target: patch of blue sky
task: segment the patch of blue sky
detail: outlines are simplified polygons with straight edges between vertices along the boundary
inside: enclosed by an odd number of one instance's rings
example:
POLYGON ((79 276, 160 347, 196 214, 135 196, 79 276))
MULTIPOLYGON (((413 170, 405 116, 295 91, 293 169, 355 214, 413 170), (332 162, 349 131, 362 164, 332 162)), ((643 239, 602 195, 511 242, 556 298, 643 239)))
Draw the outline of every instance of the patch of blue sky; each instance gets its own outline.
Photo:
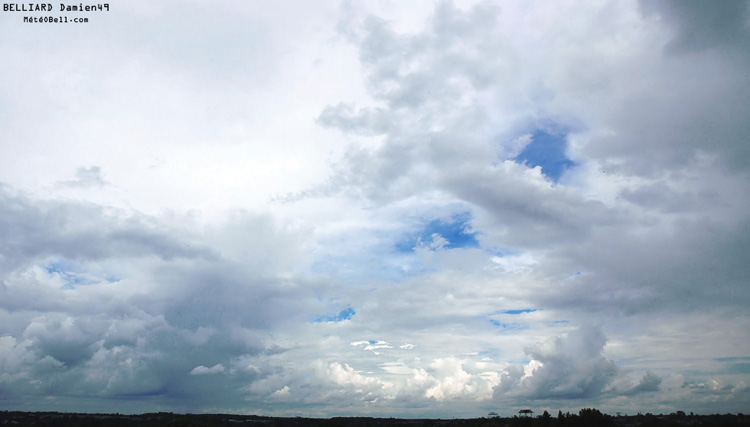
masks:
POLYGON ((534 312, 539 311, 539 309, 531 308, 525 308, 527 309, 522 309, 504 310, 499 313, 504 314, 517 315, 519 314, 530 313, 534 312))
POLYGON ((522 330, 530 328, 526 324, 515 322, 506 323, 495 319, 490 319, 489 322, 494 326, 500 328, 504 330, 522 330))
POLYGON ((530 327, 525 323, 513 321, 508 321, 509 317, 506 316, 516 316, 541 311, 541 309, 531 308, 525 308, 523 309, 516 309, 500 310, 486 315, 490 324, 496 327, 506 330, 520 330, 527 329, 530 327), (501 318, 495 318, 499 316, 501 318))
POLYGON ((541 311, 541 309, 533 308, 525 308, 523 309, 519 309, 501 310, 490 313, 489 315, 498 315, 502 314, 513 315, 518 315, 527 313, 531 313, 539 311, 541 311))
POLYGON ((479 247, 476 232, 472 232, 469 223, 473 216, 468 212, 464 212, 455 214, 448 219, 437 219, 427 222, 418 232, 407 235, 395 244, 397 251, 402 253, 411 252, 421 244, 428 246, 436 242, 436 235, 438 235, 447 242, 440 246, 447 249, 462 248, 472 248, 479 247))
POLYGON ((95 284, 104 281, 112 282, 117 280, 109 280, 109 277, 104 279, 104 280, 86 272, 79 266, 74 263, 62 260, 49 263, 43 266, 45 270, 52 275, 55 275, 61 278, 64 282, 63 287, 65 289, 73 289, 78 286, 95 284))
POLYGON ((356 313, 356 311, 350 307, 348 307, 335 314, 319 316, 314 319, 314 323, 336 322, 340 322, 346 320, 350 320, 356 313))
POLYGON ((47 272, 53 274, 65 274, 73 272, 78 272, 79 268, 76 264, 63 260, 55 261, 46 264, 44 267, 47 272))
POLYGON ((536 129, 532 135, 531 140, 515 158, 514 160, 532 167, 540 166, 543 174, 553 181, 557 183, 564 172, 577 164, 566 156, 567 140, 567 132, 555 130, 536 129))

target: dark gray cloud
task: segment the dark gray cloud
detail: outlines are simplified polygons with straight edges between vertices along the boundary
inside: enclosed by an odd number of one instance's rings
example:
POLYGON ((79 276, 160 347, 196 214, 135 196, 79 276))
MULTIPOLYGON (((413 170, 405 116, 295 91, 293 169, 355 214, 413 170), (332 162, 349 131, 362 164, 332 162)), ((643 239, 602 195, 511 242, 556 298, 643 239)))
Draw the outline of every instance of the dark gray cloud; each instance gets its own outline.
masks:
MULTIPOLYGON (((190 410, 193 404, 222 404, 243 402, 243 388, 258 376, 241 365, 240 358, 285 351, 268 339, 268 331, 288 322, 306 322, 312 308, 304 295, 314 291, 314 286, 305 289, 233 258, 238 254, 225 244, 225 254, 191 242, 225 239, 222 230, 212 231, 214 238, 166 225, 154 218, 73 202, 40 200, 21 195, 6 186, 0 200, 0 212, 2 216, 3 244, 0 251, 4 260, 0 288, 0 317, 3 325, 0 335, 0 365, 4 369, 0 388, 8 403, 19 396, 65 395, 107 399, 135 399, 190 410), (210 375, 189 375, 199 367, 226 366, 210 375), (84 276, 91 280, 78 282, 84 276)), ((269 222, 241 216, 226 228, 241 236, 248 225, 250 236, 262 232, 259 227, 273 227, 269 222)), ((253 248, 264 247, 265 255, 280 260, 282 253, 293 253, 284 243, 271 253, 267 241, 243 241, 244 252, 262 253, 253 248)))
POLYGON ((12 267, 27 260, 55 256, 73 260, 82 259, 104 259, 117 256, 140 257, 154 256, 167 260, 177 258, 215 258, 216 254, 208 249, 169 234, 169 228, 156 224, 148 217, 137 215, 126 217, 119 217, 100 206, 83 203, 48 201, 37 203, 5 186, 0 191, 0 238, 2 242, 0 249, 3 255, 2 264, 12 267))
POLYGON ((750 44, 750 29, 747 24, 750 14, 750 2, 743 0, 711 4, 695 0, 682 1, 672 0, 664 0, 655 2, 641 1, 640 6, 647 13, 655 13, 659 15, 674 27, 675 34, 670 47, 678 52, 685 51, 727 47, 736 49, 736 53, 747 56, 747 49, 750 44))
POLYGON ((566 246, 572 241, 579 241, 598 227, 612 227, 623 223, 622 213, 608 208, 598 201, 587 200, 575 192, 551 186, 540 174, 526 174, 525 167, 511 162, 492 167, 479 168, 467 165, 456 173, 444 177, 444 186, 459 198, 481 208, 480 221, 487 231, 484 236, 488 241, 499 242, 512 246, 534 247, 539 245, 549 249, 557 245, 566 246))
POLYGON ((649 371, 643 376, 639 382, 630 392, 634 394, 644 392, 653 392, 658 391, 660 386, 662 382, 662 378, 661 378, 652 372, 649 371))

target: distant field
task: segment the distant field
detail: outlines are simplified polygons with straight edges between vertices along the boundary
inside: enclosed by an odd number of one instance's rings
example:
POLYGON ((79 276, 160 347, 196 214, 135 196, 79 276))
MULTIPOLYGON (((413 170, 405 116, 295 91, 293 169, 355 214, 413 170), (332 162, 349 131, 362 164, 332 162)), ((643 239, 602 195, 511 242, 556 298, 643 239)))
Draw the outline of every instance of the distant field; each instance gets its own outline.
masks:
POLYGON ((302 418, 267 417, 251 415, 150 413, 139 415, 4 411, 0 412, 0 426, 53 426, 57 427, 76 426, 86 427, 103 426, 170 426, 181 427, 240 426, 361 426, 373 427, 378 426, 517 426, 604 426, 711 426, 750 426, 750 417, 742 414, 689 415, 681 414, 655 415, 651 414, 628 416, 610 416, 594 410, 583 410, 578 414, 565 414, 560 417, 548 416, 523 417, 515 416, 511 418, 496 417, 464 419, 407 419, 362 417, 302 418))

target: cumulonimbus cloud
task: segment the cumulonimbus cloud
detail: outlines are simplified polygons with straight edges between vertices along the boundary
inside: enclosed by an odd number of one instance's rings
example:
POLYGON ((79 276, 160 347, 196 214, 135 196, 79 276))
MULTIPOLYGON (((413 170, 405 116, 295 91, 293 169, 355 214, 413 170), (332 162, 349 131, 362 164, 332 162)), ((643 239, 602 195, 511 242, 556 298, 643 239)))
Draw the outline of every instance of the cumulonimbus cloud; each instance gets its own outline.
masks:
POLYGON ((554 337, 526 348, 525 352, 532 361, 527 365, 513 365, 505 370, 501 377, 501 383, 494 388, 494 397, 499 400, 506 396, 521 397, 532 399, 578 399, 596 397, 607 387, 618 374, 618 368, 614 362, 602 354, 607 339, 600 328, 591 326, 583 326, 562 336, 554 337))

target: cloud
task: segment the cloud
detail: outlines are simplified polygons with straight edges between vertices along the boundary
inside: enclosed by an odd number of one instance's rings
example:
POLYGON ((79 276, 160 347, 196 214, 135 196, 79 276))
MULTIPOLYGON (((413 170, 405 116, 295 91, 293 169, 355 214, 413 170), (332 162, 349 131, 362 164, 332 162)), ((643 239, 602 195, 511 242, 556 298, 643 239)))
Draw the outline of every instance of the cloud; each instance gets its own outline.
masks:
POLYGON ((393 348, 388 342, 376 340, 370 340, 368 341, 364 341, 352 342, 351 345, 355 347, 360 347, 367 351, 373 351, 373 353, 378 355, 382 353, 376 350, 389 349, 393 348))
POLYGON ((291 395, 289 386, 284 386, 284 387, 278 390, 274 391, 271 395, 272 398, 283 399, 289 398, 291 395))
MULTIPOLYGON (((671 56, 666 46, 674 36, 638 9, 608 5, 581 9, 582 20, 605 20, 608 30, 594 36, 594 28, 578 31, 557 26, 550 16, 533 7, 520 11, 508 6, 503 12, 482 4, 462 9, 444 1, 429 17, 424 28, 412 32, 398 31, 388 21, 365 17, 359 33, 348 35, 359 51, 373 99, 372 106, 330 105, 321 116, 326 125, 362 135, 378 135, 377 143, 352 145, 318 195, 343 193, 381 206, 440 194, 464 203, 481 247, 527 255, 544 253, 545 261, 532 268, 554 282, 565 281, 566 287, 553 287, 537 297, 546 305, 584 306, 593 310, 614 306, 626 312, 652 310, 658 305, 685 304, 675 295, 704 294, 706 280, 726 284, 726 292, 708 293, 703 297, 731 304, 741 287, 735 278, 716 279, 712 276, 744 269, 733 260, 746 243, 745 223, 738 200, 744 200, 738 185, 748 177, 741 171, 747 145, 740 143, 748 125, 737 112, 748 111, 747 97, 736 96, 744 78, 743 67, 722 55, 707 62, 689 54, 671 56), (565 149, 551 182, 540 160, 512 163, 542 130, 565 129, 565 149), (545 29, 535 36, 522 30, 511 34, 513 19, 545 29), (491 80, 474 77, 463 68, 493 70, 491 80), (549 46, 557 46, 554 54, 539 56, 532 53, 549 46), (719 246, 703 252, 699 240, 716 242, 719 246), (617 38, 628 39, 628 49, 617 49, 617 38), (375 109, 381 126, 365 119, 375 109), (648 79, 631 78, 647 69, 648 79), (716 104, 706 108, 706 97, 716 104)), ((427 247, 433 240, 429 233, 421 239, 427 247)), ((733 6, 715 14, 728 17, 733 6)))
POLYGON ((76 179, 69 181, 62 181, 58 184, 65 187, 81 188, 103 186, 108 185, 107 181, 103 179, 100 166, 92 166, 90 167, 79 167, 76 171, 75 175, 76 179))
POLYGON ((639 3, 642 9, 648 13, 656 13, 663 17, 670 24, 675 27, 675 35, 669 47, 678 52, 694 50, 702 50, 719 47, 737 47, 739 52, 750 43, 750 31, 747 26, 747 20, 750 15, 750 5, 746 0, 712 8, 698 1, 669 1, 657 3, 642 2, 639 3))
POLYGON ((330 386, 324 386, 322 391, 324 397, 340 399, 351 404, 357 404, 354 402, 369 403, 377 403, 380 399, 392 400, 394 396, 390 395, 393 384, 374 376, 366 375, 360 371, 356 370, 347 364, 342 364, 338 362, 334 362, 327 364, 317 364, 315 372, 318 379, 330 386))
MULTIPOLYGON (((4 188, 1 208, 5 229, 0 297, 0 314, 3 326, 1 391, 15 390, 11 395, 42 396, 47 394, 76 395, 117 400, 131 396, 164 396, 165 401, 188 395, 176 405, 186 410, 194 403, 242 401, 240 390, 253 375, 237 369, 242 357, 285 351, 267 339, 263 331, 289 321, 303 321, 322 307, 314 304, 301 310, 298 317, 289 315, 290 308, 306 300, 289 298, 296 286, 282 285, 278 277, 263 277, 263 271, 249 268, 224 245, 225 254, 204 244, 194 245, 193 241, 221 241, 225 230, 207 229, 189 231, 162 223, 156 218, 74 202, 41 200, 24 196, 4 188), (219 373, 231 374, 227 381, 217 382, 207 377, 219 373)), ((266 246, 265 254, 278 261, 281 253, 290 253, 283 243, 276 254, 266 246)), ((248 225, 239 221, 225 226, 238 232, 248 225)), ((262 221, 249 223, 251 227, 274 225, 262 221)), ((248 245, 263 245, 260 240, 248 245)))
POLYGON ((434 379, 434 385, 425 391, 425 397, 440 401, 454 398, 462 396, 469 396, 474 397, 482 391, 483 387, 486 383, 482 378, 471 374, 465 371, 461 360, 454 358, 448 358, 444 359, 438 359, 433 362, 431 366, 432 375, 434 379))
POLYGON ((105 259, 118 256, 133 257, 155 256, 167 260, 177 258, 214 258, 216 254, 204 247, 174 237, 167 232, 168 227, 153 222, 151 218, 138 214, 119 217, 106 211, 103 207, 84 203, 49 201, 37 202, 5 186, 0 189, 0 219, 2 242, 0 249, 4 255, 1 262, 8 268, 13 268, 29 259, 58 256, 73 260, 78 259, 105 259))
POLYGON ((217 364, 209 368, 204 366, 198 366, 194 368, 194 369, 190 371, 190 375, 204 375, 222 373, 226 370, 222 364, 217 364))
POLYGON ((387 116, 387 112, 382 109, 371 110, 369 109, 355 112, 352 105, 340 103, 334 106, 327 106, 321 113, 316 121, 321 125, 338 129, 346 133, 353 133, 368 136, 373 136, 385 133, 388 129, 387 116))
POLYGON ((553 408, 596 407, 609 412, 699 410, 713 413, 745 410, 749 380, 746 358, 750 230, 748 214, 748 63, 746 2, 707 7, 693 2, 502 3, 410 2, 397 7, 376 1, 308 6, 288 3, 174 7, 134 1, 89 23, 87 37, 69 32, 53 39, 0 15, 9 38, 0 38, 5 58, 0 104, 0 204, 0 399, 4 407, 35 410, 240 412, 283 415, 474 416, 536 402, 553 408))
POLYGON ((649 371, 644 375, 636 386, 632 389, 632 393, 651 392, 658 391, 660 386, 662 382, 661 378, 652 372, 649 371))
POLYGON ((619 373, 615 363, 602 354, 607 339, 599 328, 584 326, 561 337, 552 338, 542 343, 538 343, 524 350, 532 361, 526 369, 517 365, 508 369, 502 374, 500 386, 495 387, 494 399, 501 399, 506 395, 519 395, 533 399, 577 399, 598 397, 619 373))

